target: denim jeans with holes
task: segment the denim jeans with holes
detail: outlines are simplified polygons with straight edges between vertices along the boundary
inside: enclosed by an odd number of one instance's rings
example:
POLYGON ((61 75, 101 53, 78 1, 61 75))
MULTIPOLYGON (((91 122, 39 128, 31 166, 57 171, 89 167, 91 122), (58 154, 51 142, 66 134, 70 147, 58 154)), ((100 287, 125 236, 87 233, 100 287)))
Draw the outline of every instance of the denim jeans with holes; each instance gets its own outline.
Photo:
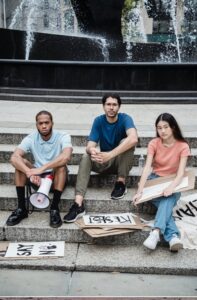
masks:
MULTIPOLYGON (((162 196, 157 198, 153 200, 151 200, 151 204, 152 202, 154 206, 156 206, 157 210, 154 223, 154 228, 159 228, 165 240, 168 242, 172 239, 173 235, 175 235, 179 236, 179 231, 175 223, 174 219, 172 215, 174 206, 175 206, 181 195, 181 193, 177 192, 179 193, 174 193, 171 195, 167 197, 162 196)), ((160 177, 156 174, 155 173, 151 173, 147 180, 149 180, 160 177)))

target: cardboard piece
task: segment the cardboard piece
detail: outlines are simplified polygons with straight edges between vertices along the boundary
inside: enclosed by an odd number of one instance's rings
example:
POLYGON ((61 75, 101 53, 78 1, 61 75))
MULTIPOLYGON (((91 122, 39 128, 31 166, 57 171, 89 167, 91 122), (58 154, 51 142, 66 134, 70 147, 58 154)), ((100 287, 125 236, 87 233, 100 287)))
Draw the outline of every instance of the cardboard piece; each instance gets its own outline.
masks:
MULTIPOLYGON (((168 176, 162 177, 161 177, 150 180, 147 180, 146 184, 145 184, 142 196, 136 203, 137 204, 138 204, 154 199, 163 195, 163 191, 167 185, 168 186, 171 183, 176 176, 176 174, 168 176)), ((176 187, 175 192, 180 192, 194 189, 195 185, 195 174, 193 170, 187 170, 189 171, 185 171, 185 173, 182 182, 176 187)))
POLYGON ((101 237, 110 236, 119 235, 121 234, 133 232, 135 230, 129 229, 119 229, 109 228, 111 229, 106 231, 104 228, 89 228, 87 229, 83 229, 83 231, 87 233, 89 235, 94 238, 101 237))
MULTIPOLYGON (((129 225, 131 224, 123 225, 118 225, 108 226, 110 225, 105 226, 98 224, 90 225, 86 225, 84 222, 83 218, 81 218, 75 221, 75 222, 80 228, 81 229, 89 235, 94 238, 101 237, 116 235, 118 235, 126 233, 133 232, 136 230, 141 230, 144 228, 144 224, 143 224, 138 216, 133 216, 133 217, 135 221, 135 225, 129 225)), ((111 214, 106 214, 108 216, 111 214)), ((102 216, 105 215, 105 214, 102 214, 102 216)), ((101 214, 96 214, 99 215, 101 214)))

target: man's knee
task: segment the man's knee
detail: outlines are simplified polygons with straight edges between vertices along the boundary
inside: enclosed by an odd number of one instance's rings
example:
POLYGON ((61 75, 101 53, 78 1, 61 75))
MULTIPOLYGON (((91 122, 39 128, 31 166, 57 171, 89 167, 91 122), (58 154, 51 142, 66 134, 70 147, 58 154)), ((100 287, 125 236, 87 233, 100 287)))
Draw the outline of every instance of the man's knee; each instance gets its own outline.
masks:
POLYGON ((82 162, 90 162, 91 160, 91 158, 89 154, 85 153, 82 155, 81 163, 82 162))
POLYGON ((89 154, 86 153, 82 155, 82 158, 80 162, 79 169, 85 169, 90 167, 91 169, 92 161, 91 163, 91 158, 89 154))
POLYGON ((60 167, 57 167, 54 171, 54 177, 58 177, 56 176, 61 177, 65 177, 67 174, 67 168, 64 166, 60 167))
POLYGON ((130 149, 120 154, 118 157, 119 164, 123 164, 124 163, 129 167, 131 168, 133 164, 134 152, 134 148, 130 149))

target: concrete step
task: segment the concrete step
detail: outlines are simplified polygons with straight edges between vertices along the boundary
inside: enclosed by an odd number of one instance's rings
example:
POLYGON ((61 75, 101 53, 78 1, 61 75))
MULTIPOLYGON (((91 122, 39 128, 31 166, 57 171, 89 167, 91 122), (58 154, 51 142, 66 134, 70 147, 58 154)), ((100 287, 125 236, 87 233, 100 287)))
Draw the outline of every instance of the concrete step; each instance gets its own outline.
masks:
POLYGON ((62 258, 23 260, 0 260, 0 264, 1 268, 19 269, 42 270, 80 271, 101 272, 118 272, 125 273, 144 274, 181 275, 188 276, 190 275, 197 276, 197 263, 195 259, 196 251, 183 249, 178 254, 170 253, 168 247, 164 247, 158 246, 156 251, 149 252, 148 250, 144 249, 142 245, 99 245, 78 243, 65 243, 65 256, 62 258))
MULTIPOLYGON (((54 89, 36 88, 14 87, 0 87, 0 94, 13 94, 34 95, 44 95, 75 96, 98 96, 102 97, 105 93, 111 93, 115 91, 106 90, 83 90, 61 89, 54 89)), ((120 94, 122 96, 127 97, 131 96, 140 97, 146 97, 144 96, 152 97, 156 96, 157 97, 196 97, 197 95, 197 91, 165 91, 161 90, 161 91, 154 90, 150 91, 151 90, 143 91, 136 90, 130 91, 124 90, 116 91, 116 93, 120 94)))
MULTIPOLYGON (((8 145, 12 144, 17 145, 21 142, 23 138, 32 132, 35 127, 35 124, 29 125, 25 122, 24 124, 19 123, 18 126, 16 122, 15 123, 16 128, 12 128, 14 127, 8 128, 9 124, 2 127, 0 125, 0 144, 8 144, 8 145)), ((90 127, 86 128, 83 128, 83 125, 77 125, 81 129, 70 128, 65 130, 71 135, 71 137, 73 146, 76 146, 81 147, 81 146, 85 147, 87 143, 87 138, 89 133, 90 127)), ((155 137, 155 132, 154 130, 146 129, 145 131, 143 125, 141 129, 138 133, 139 135, 139 141, 137 147, 141 148, 146 147, 151 139, 155 137)), ((189 130, 185 134, 186 139, 188 142, 190 146, 190 148, 197 148, 197 139, 195 131, 191 131, 189 130)), ((57 130, 64 132, 62 131, 66 131, 62 128, 57 130)), ((196 127, 194 126, 193 130, 196 127)))
MULTIPOLYGON (((30 88, 0 87, 0 100, 13 101, 45 102, 68 103, 100 103, 102 95, 110 91, 100 90, 83 90, 61 89, 50 89, 30 88)), ((130 104, 146 103, 150 104, 165 103, 181 103, 185 104, 185 102, 193 104, 197 101, 197 91, 156 91, 152 90, 143 91, 135 90, 133 91, 117 91, 121 96, 123 103, 130 104)))
MULTIPOLYGON (((89 187, 96 186, 96 187, 107 186, 111 186, 115 180, 116 176, 114 175, 107 175, 101 174, 101 175, 94 172, 91 172, 90 182, 89 183, 89 187)), ((14 184, 14 170, 13 166, 8 163, 0 163, 0 184, 14 184)), ((78 170, 79 166, 77 165, 70 165, 69 168, 69 172, 68 185, 71 186, 75 186, 76 181, 76 177, 78 173, 78 170)), ((132 170, 132 175, 130 171, 130 176, 128 176, 128 187, 135 186, 139 176, 139 172, 138 167, 133 167, 132 170)))
MULTIPOLYGON (((17 145, 21 142, 24 137, 33 132, 33 129, 31 129, 31 126, 26 123, 22 124, 20 123, 17 125, 16 121, 15 124, 16 128, 0 127, 0 144, 11 144, 17 145), (24 125, 27 128, 23 128, 24 125)), ((71 135, 72 142, 73 146, 85 146, 87 143, 87 137, 88 131, 85 129, 73 129, 69 130, 66 130, 71 135)), ((58 130, 64 132, 65 130, 61 129, 58 130)), ((35 123, 31 125, 35 128, 35 123)))
MULTIPOLYGON (((141 244, 148 235, 150 228, 148 227, 144 230, 135 230, 134 232, 126 233, 120 235, 103 237, 97 238, 96 239, 91 237, 77 226, 75 223, 63 223, 61 227, 57 228, 51 228, 49 225, 49 213, 45 211, 33 212, 31 215, 30 213, 28 218, 22 220, 18 225, 12 226, 7 226, 6 221, 10 214, 10 211, 0 211, 0 240, 15 241, 64 241, 67 243, 87 243, 110 244, 128 244, 132 245, 141 244)), ((144 220, 144 217, 148 218, 147 215, 140 215, 144 220)), ((65 214, 61 212, 61 217, 63 218, 65 214)))
MULTIPOLYGON (((106 174, 100 174, 93 172, 91 172, 90 180, 88 186, 91 187, 111 187, 115 181, 116 177, 116 175, 106 174)), ((14 184, 14 170, 13 166, 7 163, 0 163, 0 184, 14 184)), ((127 179, 127 185, 129 188, 132 187, 136 187, 138 182, 141 175, 141 171, 139 167, 133 167, 131 170, 127 179)), ((69 172, 68 185, 71 186, 75 186, 76 184, 76 179, 78 172, 79 165, 69 165, 69 172)), ((197 183, 197 168, 195 167, 191 169, 193 169, 196 175, 196 185, 197 183)))
MULTIPOLYGON (((16 149, 17 145, 7 144, 0 144, 0 162, 5 163, 9 163, 11 156, 14 150, 16 149)), ((80 161, 82 156, 85 152, 85 147, 74 146, 73 148, 74 152, 73 150, 71 161, 68 163, 71 164, 75 165, 79 164, 80 161)), ((33 157, 31 155, 27 155, 27 158, 31 161, 33 161, 33 157)))
MULTIPOLYGON (((137 213, 146 213, 151 215, 155 213, 155 209, 150 202, 146 202, 140 205, 136 208, 132 203, 131 200, 136 191, 137 190, 128 187, 127 192, 123 199, 116 200, 112 200, 110 195, 114 186, 107 188, 106 187, 100 188, 88 188, 86 193, 84 202, 87 213, 93 211, 97 213, 100 212, 104 213, 111 212, 124 212, 132 210, 132 212, 137 213)), ((10 210, 8 211, 14 210, 17 206, 17 199, 16 190, 14 185, 6 185, 2 184, 0 188, 1 191, 0 196, 0 210, 10 210)), ((73 203, 75 196, 75 188, 68 186, 64 191, 61 198, 60 206, 60 210, 63 212, 68 211, 73 203)), ((52 194, 49 194, 49 198, 52 199, 52 194)), ((50 209, 48 208, 45 210, 47 211, 50 209)))
MULTIPOLYGON (((89 188, 90 187, 112 186, 115 181, 116 176, 114 175, 110 175, 98 174, 94 172, 91 172, 91 176, 89 184, 89 188)), ((14 170, 13 166, 8 163, 0 163, 0 184, 14 184, 14 170)), ((140 171, 138 167, 133 167, 128 177, 128 181, 127 185, 128 187, 132 187, 136 186, 136 183, 139 178, 139 173, 140 171)), ((76 177, 78 173, 78 170, 79 166, 77 165, 70 165, 69 168, 69 172, 68 185, 71 186, 75 186, 76 182, 76 177)))
MULTIPOLYGON (((9 163, 11 155, 17 146, 18 145, 6 144, 0 144, 0 163, 9 163)), ((80 162, 83 154, 85 153, 85 147, 83 146, 73 146, 73 151, 71 160, 68 165, 79 165, 80 162)), ((134 159, 133 163, 134 167, 139 165, 139 159, 140 155, 143 155, 145 160, 146 158, 147 148, 142 148, 136 147, 134 155, 134 159)), ((197 167, 197 149, 192 148, 191 151, 191 155, 188 159, 188 166, 193 167, 197 167)), ((31 155, 27 156, 29 160, 33 161, 31 155)))
MULTIPOLYGON (((6 144, 0 144, 0 163, 9 163, 11 155, 17 146, 18 145, 6 144)), ((80 162, 83 154, 85 153, 85 147, 83 146, 73 146, 73 151, 71 160, 68 165, 79 165, 80 162)), ((136 147, 134 155, 134 159, 133 163, 134 167, 139 165, 139 159, 141 155, 143 155, 145 160, 146 158, 147 148, 142 148, 136 147)), ((197 167, 197 149, 192 148, 191 151, 191 155, 188 159, 188 166, 193 167, 197 167)), ((33 161, 33 160, 30 154, 28 157, 29 160, 33 161)))
MULTIPOLYGON (((86 96, 79 95, 81 96, 71 95, 34 95, 20 94, 16 94, 0 93, 0 100, 11 101, 37 102, 68 103, 100 103, 101 99, 101 96, 90 96, 84 95, 86 96)), ((137 95, 135 96, 122 96, 122 103, 125 104, 172 104, 170 103, 177 104, 193 104, 197 103, 197 95, 193 96, 176 96, 172 97, 172 95, 167 96, 153 96, 147 95, 141 96, 137 95)))

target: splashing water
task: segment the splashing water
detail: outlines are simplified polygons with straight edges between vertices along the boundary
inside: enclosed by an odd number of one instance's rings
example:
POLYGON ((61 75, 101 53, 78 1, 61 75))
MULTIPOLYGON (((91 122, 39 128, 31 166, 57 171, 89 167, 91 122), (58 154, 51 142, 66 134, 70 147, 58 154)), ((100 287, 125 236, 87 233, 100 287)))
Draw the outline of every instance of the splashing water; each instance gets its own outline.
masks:
MULTIPOLYGON (((26 50, 25 59, 28 60, 30 56, 34 41, 34 32, 41 32, 64 35, 81 36, 88 38, 98 45, 102 53, 104 61, 109 61, 109 46, 113 44, 113 40, 109 41, 101 37, 84 34, 80 31, 74 11, 70 1, 51 0, 21 0, 13 15, 9 29, 26 30, 26 50), (65 4, 64 9, 62 12, 63 2, 65 4)), ((176 61, 188 61, 188 59, 196 59, 197 39, 196 17, 197 5, 197 0, 155 0, 156 6, 155 10, 156 20, 153 16, 153 23, 161 25, 164 20, 164 35, 162 31, 154 32, 154 28, 152 33, 148 33, 148 37, 152 34, 153 38, 157 38, 157 41, 163 43, 165 50, 160 53, 160 59, 165 62, 176 61), (171 34, 170 30, 165 32, 165 25, 168 29, 168 17, 174 34, 171 34), (158 18, 157 13, 167 14, 167 19, 158 18), (157 37, 155 36, 159 33, 157 37)), ((122 12, 122 35, 126 48, 127 61, 133 61, 133 47, 137 43, 147 43, 147 36, 146 32, 152 32, 145 27, 144 22, 146 18, 143 12, 148 6, 151 11, 151 0, 131 0, 126 2, 122 12)))
POLYGON ((31 0, 32 5, 27 17, 27 24, 26 41, 26 51, 25 60, 29 60, 30 51, 31 51, 33 45, 34 39, 34 29, 35 31, 34 24, 34 17, 36 14, 37 13, 36 0, 31 0))
POLYGON ((181 62, 180 44, 179 42, 178 31, 177 13, 177 0, 170 0, 170 2, 169 4, 169 0, 162 0, 162 2, 166 10, 167 11, 169 12, 172 22, 172 24, 175 36, 177 52, 178 56, 178 61, 181 62))
POLYGON ((14 29, 16 26, 17 21, 22 18, 22 14, 26 0, 22 0, 22 1, 18 7, 16 9, 14 13, 14 15, 12 19, 10 26, 9 24, 9 29, 14 29))
POLYGON ((34 40, 34 32, 44 32, 65 35, 78 36, 82 36, 90 39, 94 41, 99 47, 101 49, 104 61, 109 61, 109 57, 108 44, 105 38, 99 37, 83 34, 81 34, 76 22, 74 22, 75 15, 72 6, 68 0, 67 3, 66 18, 64 13, 62 14, 60 2, 59 0, 54 0, 53 2, 42 0, 22 0, 20 4, 15 11, 9 28, 12 29, 26 30, 26 43, 25 60, 29 60, 31 50, 33 46, 34 40), (43 19, 47 24, 46 29, 41 25, 42 30, 40 30, 39 25, 43 19))
POLYGON ((106 61, 109 61, 109 53, 108 48, 109 44, 107 43, 106 39, 102 38, 99 38, 95 39, 95 40, 97 44, 98 44, 101 49, 104 60, 104 61, 108 62, 106 61))
POLYGON ((122 18, 123 30, 123 40, 126 44, 126 48, 127 60, 130 61, 132 60, 132 54, 133 44, 138 43, 147 43, 147 36, 145 31, 144 20, 142 14, 142 12, 143 2, 139 0, 135 7, 131 7, 133 6, 131 5, 130 9, 125 12, 122 18))

